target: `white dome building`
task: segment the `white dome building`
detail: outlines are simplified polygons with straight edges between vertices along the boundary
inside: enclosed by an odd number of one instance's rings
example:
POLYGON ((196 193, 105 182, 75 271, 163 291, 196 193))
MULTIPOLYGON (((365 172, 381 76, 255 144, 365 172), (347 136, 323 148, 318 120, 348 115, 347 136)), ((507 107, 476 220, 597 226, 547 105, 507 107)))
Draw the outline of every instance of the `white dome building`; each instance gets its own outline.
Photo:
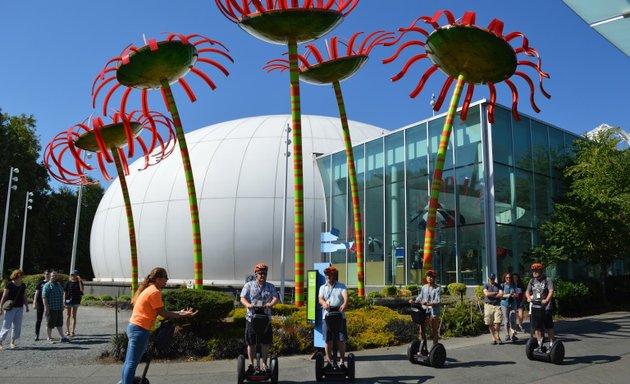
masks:
MULTIPOLYGON (((291 123, 291 115, 278 115, 245 118, 217 124, 196 130, 186 135, 197 191, 201 223, 205 285, 241 285, 256 263, 263 262, 270 266, 270 281, 279 281, 282 219, 285 172, 286 127, 291 123)), ((143 171, 136 171, 141 166, 138 161, 130 165, 131 174, 127 177, 135 222, 140 280, 156 265, 167 268, 171 282, 184 282, 193 279, 192 231, 186 185, 180 153, 177 148, 169 158, 143 171)), ((343 148, 342 129, 338 118, 303 115, 302 120, 304 175, 305 242, 305 270, 319 259, 321 223, 326 221, 324 194, 321 178, 313 154, 329 153, 343 148)), ((120 184, 117 178, 107 190, 98 207, 92 226, 90 244, 91 260, 96 282, 129 282, 131 275, 129 236, 120 184)), ((292 282, 294 273, 293 237, 293 165, 290 157, 288 171, 288 188, 285 259, 285 277, 292 282)), ((363 142, 383 134, 384 130, 370 125, 349 121, 353 143, 363 142)))

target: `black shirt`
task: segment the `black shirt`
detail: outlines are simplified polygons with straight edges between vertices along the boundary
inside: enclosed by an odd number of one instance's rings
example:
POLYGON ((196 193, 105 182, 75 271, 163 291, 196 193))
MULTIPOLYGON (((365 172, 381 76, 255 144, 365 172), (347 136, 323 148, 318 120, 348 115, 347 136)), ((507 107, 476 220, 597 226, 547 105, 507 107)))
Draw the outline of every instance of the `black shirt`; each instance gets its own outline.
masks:
POLYGON ((70 280, 66 282, 64 292, 65 290, 66 298, 65 296, 66 301, 70 299, 71 300, 69 304, 73 304, 73 305, 81 303, 82 290, 81 281, 74 281, 70 280))
POLYGON ((37 299, 36 302, 38 306, 39 309, 40 307, 43 311, 43 303, 42 292, 44 284, 46 284, 46 282, 45 280, 41 280, 37 285, 36 287, 36 291, 39 291, 39 295, 37 295, 37 299))
POLYGON ((18 287, 12 280, 6 285, 5 289, 8 289, 8 300, 13 300, 13 307, 22 307, 24 304, 25 284, 23 283, 18 287))

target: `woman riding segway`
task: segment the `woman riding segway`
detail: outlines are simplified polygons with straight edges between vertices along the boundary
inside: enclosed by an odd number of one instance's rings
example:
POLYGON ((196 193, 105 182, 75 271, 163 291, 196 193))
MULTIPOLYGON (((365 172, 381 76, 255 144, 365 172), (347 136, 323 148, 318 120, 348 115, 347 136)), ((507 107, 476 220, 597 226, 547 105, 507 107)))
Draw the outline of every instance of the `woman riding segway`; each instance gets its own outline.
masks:
POLYGON ((415 299, 410 299, 409 302, 412 306, 412 317, 415 323, 420 325, 420 336, 421 340, 414 340, 408 349, 408 359, 413 363, 421 363, 436 367, 441 367, 444 363, 446 359, 446 351, 443 345, 439 343, 439 322, 441 298, 440 292, 440 288, 435 282, 436 275, 433 270, 429 270, 426 274, 427 284, 422 286, 418 295, 415 299), (430 353, 427 346, 426 327, 430 321, 431 327, 432 347, 430 353))

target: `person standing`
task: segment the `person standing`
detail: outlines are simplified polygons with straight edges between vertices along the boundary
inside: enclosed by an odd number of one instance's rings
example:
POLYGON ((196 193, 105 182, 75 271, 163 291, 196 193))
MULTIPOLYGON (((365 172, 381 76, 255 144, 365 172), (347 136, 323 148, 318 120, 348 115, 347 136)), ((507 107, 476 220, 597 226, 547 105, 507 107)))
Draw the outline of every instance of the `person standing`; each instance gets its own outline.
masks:
POLYGON ((63 319, 64 297, 64 293, 62 285, 56 281, 57 277, 56 271, 51 271, 49 281, 43 286, 42 293, 45 314, 47 322, 47 340, 50 344, 55 342, 52 336, 52 329, 56 328, 59 334, 61 342, 69 342, 70 340, 63 335, 63 319))
POLYGON ((424 312, 424 319, 420 325, 422 344, 419 352, 426 356, 429 354, 427 346, 426 329, 426 325, 430 320, 431 326, 431 331, 433 346, 435 346, 439 341, 439 322, 441 298, 440 287, 435 283, 436 273, 432 270, 428 270, 426 274, 427 284, 422 286, 418 295, 415 299, 410 299, 409 303, 418 303, 421 305, 424 312))
POLYGON ((75 333, 77 318, 77 312, 80 305, 84 289, 82 281, 77 270, 73 270, 70 276, 70 280, 67 281, 64 288, 64 301, 66 309, 66 331, 64 335, 74 337, 75 333))
POLYGON ((516 300, 517 306, 517 325, 520 331, 524 333, 525 331, 523 326, 524 316, 525 291, 525 288, 519 274, 513 272, 512 279, 517 291, 517 296, 516 300))
POLYGON ((23 274, 22 270, 18 269, 12 272, 10 276, 10 282, 5 286, 0 303, 0 315, 4 313, 4 317, 2 327, 0 331, 0 349, 2 349, 6 337, 12 329, 11 342, 10 346, 12 349, 16 347, 16 341, 20 338, 23 314, 25 306, 27 312, 29 311, 28 304, 26 297, 26 285, 22 283, 23 274))
POLYGON ((345 355, 347 336, 347 325, 345 313, 348 303, 348 294, 346 286, 338 281, 338 271, 334 266, 329 266, 323 271, 327 282, 320 287, 318 296, 320 305, 322 306, 323 312, 322 332, 324 336, 325 340, 326 368, 329 369, 333 358, 332 354, 333 350, 333 334, 327 328, 326 317, 330 311, 335 310, 339 311, 342 315, 342 322, 338 336, 339 368, 345 368, 345 355))
POLYGON ((554 292, 554 286, 552 280, 544 274, 544 266, 540 263, 535 263, 531 265, 532 278, 529 282, 526 291, 526 296, 529 303, 531 303, 531 309, 530 326, 533 330, 538 341, 538 350, 542 345, 542 328, 544 327, 550 338, 549 349, 555 341, 554 325, 552 314, 552 299, 554 292))
POLYGON ((501 310, 506 334, 505 341, 510 341, 515 342, 518 340, 516 328, 517 292, 517 288, 513 281, 511 272, 507 272, 503 274, 501 287, 503 294, 501 302, 501 310))
POLYGON ((183 309, 177 312, 166 310, 162 299, 161 290, 167 285, 168 277, 166 270, 160 267, 156 267, 144 278, 132 300, 133 310, 127 329, 128 342, 125 360, 121 374, 122 377, 121 384, 134 384, 134 378, 136 369, 143 355, 148 344, 151 327, 153 326, 158 315, 164 318, 179 318, 196 316, 197 312, 190 308, 183 309))
POLYGON ((503 343, 500 336, 500 331, 502 320, 502 315, 500 303, 503 292, 500 286, 496 281, 496 276, 494 273, 490 273, 488 277, 488 282, 483 286, 484 300, 484 322, 488 327, 493 341, 490 343, 494 345, 503 343))
POLYGON ((49 272, 47 269, 43 274, 44 279, 39 281, 36 287, 33 299, 33 307, 36 311, 35 336, 35 341, 39 341, 39 337, 40 333, 41 325, 44 313, 44 308, 42 296, 42 291, 43 287, 49 280, 49 272))
POLYGON ((266 281, 268 272, 268 266, 262 263, 256 265, 254 269, 255 279, 246 283, 243 288, 240 294, 240 302, 247 310, 245 336, 249 361, 248 374, 254 373, 256 368, 262 371, 267 371, 267 360, 268 352, 273 341, 273 334, 271 324, 271 308, 280 300, 276 289, 274 285, 266 281), (261 343, 261 356, 263 363, 262 367, 254 367, 254 360, 256 353, 256 335, 252 321, 253 316, 255 312, 255 307, 264 307, 264 312, 269 318, 269 325, 260 339, 261 343))

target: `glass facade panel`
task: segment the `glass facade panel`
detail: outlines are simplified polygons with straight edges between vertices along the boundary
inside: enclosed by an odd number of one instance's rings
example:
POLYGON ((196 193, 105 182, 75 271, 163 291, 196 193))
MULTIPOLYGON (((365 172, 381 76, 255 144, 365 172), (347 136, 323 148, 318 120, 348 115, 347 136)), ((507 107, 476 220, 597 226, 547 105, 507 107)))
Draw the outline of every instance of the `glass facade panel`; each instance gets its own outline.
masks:
POLYGON ((522 169, 528 170, 532 170, 531 134, 530 127, 530 120, 522 117, 520 121, 512 121, 513 131, 513 146, 514 150, 515 166, 522 169))
POLYGON ((493 156, 494 162, 501 163, 507 165, 513 165, 514 154, 512 147, 512 134, 511 123, 512 119, 509 111, 502 108, 496 108, 494 114, 495 123, 491 126, 492 146, 493 156))
POLYGON ((466 121, 457 120, 457 123, 454 128, 455 133, 456 159, 456 166, 464 166, 482 162, 482 156, 481 128, 480 117, 480 106, 471 107, 468 113, 468 117, 466 121))
MULTIPOLYGON (((485 281, 485 270, 496 263, 496 273, 524 271, 523 260, 528 260, 531 247, 538 244, 538 228, 551 213, 553 198, 565 192, 561 171, 568 145, 577 137, 521 115, 521 122, 513 121, 510 110, 501 106, 496 107, 494 124, 487 126, 479 111, 487 109, 482 103, 471 106, 467 122, 455 121, 444 170, 433 255, 433 268, 437 271, 440 285, 458 281, 470 285, 479 285, 485 281), (486 149, 485 137, 492 141, 492 186, 485 178, 483 154, 486 149), (489 216, 485 210, 486 201, 494 201, 495 215, 489 216)), ((424 237, 431 179, 444 118, 440 117, 373 140, 355 148, 355 161, 359 184, 365 234, 365 265, 366 287, 421 283, 424 237)), ((326 195, 328 226, 340 229, 340 241, 354 241, 351 200, 349 193, 345 151, 340 151, 318 160, 326 195)), ((356 286, 356 258, 355 253, 337 252, 325 258, 336 263, 347 263, 347 282, 351 287, 356 286)))
POLYGON ((537 121, 532 121, 531 125, 532 129, 532 140, 533 168, 534 172, 546 175, 550 175, 549 162, 549 143, 547 130, 547 126, 537 121))

